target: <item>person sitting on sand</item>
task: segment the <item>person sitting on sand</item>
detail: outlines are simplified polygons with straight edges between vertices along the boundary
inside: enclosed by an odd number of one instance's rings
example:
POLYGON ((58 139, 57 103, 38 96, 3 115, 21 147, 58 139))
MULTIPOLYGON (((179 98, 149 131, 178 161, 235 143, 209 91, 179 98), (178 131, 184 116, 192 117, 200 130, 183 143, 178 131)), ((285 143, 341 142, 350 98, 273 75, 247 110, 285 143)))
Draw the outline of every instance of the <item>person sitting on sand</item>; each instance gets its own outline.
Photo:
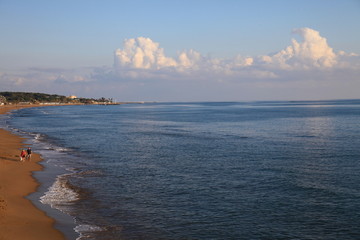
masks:
POLYGON ((26 156, 26 151, 23 149, 21 152, 20 156, 20 160, 23 161, 24 161, 24 160, 26 156))
POLYGON ((31 155, 32 153, 30 146, 27 150, 27 154, 26 158, 30 160, 31 159, 31 155))

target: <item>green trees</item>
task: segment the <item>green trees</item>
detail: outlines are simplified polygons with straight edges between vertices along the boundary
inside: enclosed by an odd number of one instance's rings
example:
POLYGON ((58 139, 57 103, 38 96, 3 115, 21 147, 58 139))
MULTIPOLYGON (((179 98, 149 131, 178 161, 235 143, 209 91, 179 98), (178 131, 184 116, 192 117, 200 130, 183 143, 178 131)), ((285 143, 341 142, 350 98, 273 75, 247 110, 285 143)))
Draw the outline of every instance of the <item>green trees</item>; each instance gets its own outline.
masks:
POLYGON ((17 92, 0 92, 0 96, 1 95, 6 98, 7 102, 12 103, 16 103, 27 102, 31 103, 46 102, 61 102, 65 100, 66 98, 65 96, 55 95, 46 94, 40 93, 17 92))
POLYGON ((98 99, 88 98, 72 98, 60 95, 54 94, 37 93, 25 92, 0 92, 0 103, 10 104, 29 103, 74 103, 91 104, 114 103, 112 98, 107 99, 103 97, 98 99))

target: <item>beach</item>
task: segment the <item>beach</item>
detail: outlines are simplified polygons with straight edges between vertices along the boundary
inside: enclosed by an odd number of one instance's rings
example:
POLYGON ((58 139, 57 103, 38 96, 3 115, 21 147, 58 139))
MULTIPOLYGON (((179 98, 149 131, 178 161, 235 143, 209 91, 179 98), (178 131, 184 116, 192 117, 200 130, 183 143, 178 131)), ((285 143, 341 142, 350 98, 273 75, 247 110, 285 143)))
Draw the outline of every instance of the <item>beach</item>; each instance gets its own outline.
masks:
MULTIPOLYGON (((24 139, 3 129, 0 129, 0 219, 0 240, 32 240, 49 239, 56 240, 65 239, 64 235, 54 227, 55 221, 33 205, 31 201, 25 198, 28 195, 36 190, 39 185, 32 176, 32 172, 42 170, 42 166, 37 163, 42 160, 40 155, 33 152, 31 160, 20 161, 20 150, 29 147, 23 143, 24 139)), ((34 107, 38 105, 13 105, 9 106, 0 106, 0 114, 5 114, 12 110, 27 107, 34 107)))

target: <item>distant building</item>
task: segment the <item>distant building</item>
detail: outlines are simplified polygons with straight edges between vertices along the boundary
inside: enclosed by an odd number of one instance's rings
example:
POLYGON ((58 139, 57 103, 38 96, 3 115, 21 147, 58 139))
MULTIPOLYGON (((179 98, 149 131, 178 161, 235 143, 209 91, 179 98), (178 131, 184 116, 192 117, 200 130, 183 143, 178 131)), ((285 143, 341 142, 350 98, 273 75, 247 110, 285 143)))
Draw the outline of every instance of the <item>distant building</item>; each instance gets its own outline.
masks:
POLYGON ((77 96, 73 95, 72 95, 67 98, 73 99, 77 99, 77 96))

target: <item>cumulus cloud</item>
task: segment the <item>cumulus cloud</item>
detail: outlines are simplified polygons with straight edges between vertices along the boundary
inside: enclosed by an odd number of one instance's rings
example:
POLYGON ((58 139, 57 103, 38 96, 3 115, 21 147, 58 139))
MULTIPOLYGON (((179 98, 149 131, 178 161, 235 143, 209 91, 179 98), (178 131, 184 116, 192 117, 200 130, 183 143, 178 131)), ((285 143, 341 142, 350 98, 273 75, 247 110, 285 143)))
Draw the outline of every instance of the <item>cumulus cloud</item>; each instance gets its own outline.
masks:
POLYGON ((356 54, 340 51, 337 53, 329 46, 325 37, 322 37, 318 31, 308 28, 293 29, 293 32, 301 37, 300 43, 296 39, 292 39, 290 45, 272 55, 267 55, 251 57, 238 55, 231 59, 223 59, 206 57, 194 50, 180 51, 177 57, 169 57, 165 55, 164 49, 159 47, 161 45, 148 38, 141 37, 124 41, 123 49, 116 49, 115 54, 114 67, 117 74, 123 77, 138 78, 165 77, 169 78, 175 76, 196 77, 205 75, 215 77, 219 76, 226 77, 243 79, 256 78, 269 78, 271 79, 279 77, 279 71, 322 69, 326 70, 335 67, 344 67, 355 66, 350 60, 359 59, 356 54))
POLYGON ((283 69, 298 69, 321 68, 329 68, 333 66, 337 63, 337 56, 334 52, 332 48, 327 44, 326 38, 320 36, 319 32, 309 28, 303 28, 299 29, 296 29, 292 32, 301 36, 303 40, 302 42, 298 42, 296 39, 292 39, 292 44, 284 49, 275 54, 271 56, 264 56, 260 57, 260 61, 273 67, 277 67, 283 69))
POLYGON ((160 69, 160 68, 176 66, 176 63, 174 59, 165 56, 163 48, 159 48, 159 43, 154 42, 149 38, 139 37, 135 39, 129 39, 124 41, 124 50, 118 49, 115 52, 115 60, 114 65, 118 68, 150 69, 160 69))
POLYGON ((200 65, 204 65, 205 59, 200 53, 192 49, 180 52, 176 59, 174 58, 165 56, 164 49, 159 47, 159 43, 153 41, 149 38, 139 37, 138 38, 125 40, 123 46, 125 47, 122 49, 116 49, 114 56, 114 64, 115 68, 120 69, 139 69, 158 70, 167 68, 171 68, 175 69, 179 71, 183 71, 186 69, 199 69, 200 65))

